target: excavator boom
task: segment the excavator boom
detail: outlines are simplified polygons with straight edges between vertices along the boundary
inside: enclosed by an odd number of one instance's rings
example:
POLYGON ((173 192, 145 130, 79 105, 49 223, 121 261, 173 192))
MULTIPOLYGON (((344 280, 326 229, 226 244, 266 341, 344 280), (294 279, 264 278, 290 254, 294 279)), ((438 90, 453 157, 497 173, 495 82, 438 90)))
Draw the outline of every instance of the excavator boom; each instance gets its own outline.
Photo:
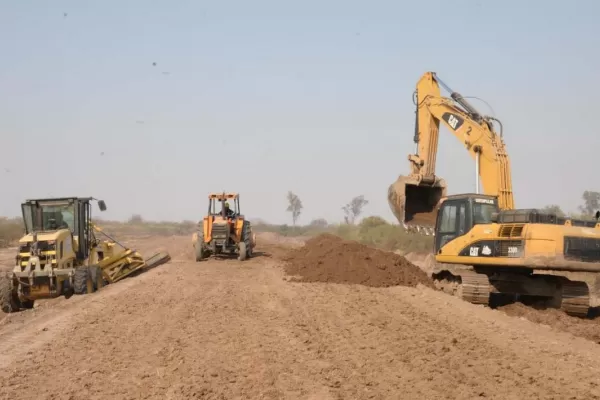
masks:
POLYGON ((454 92, 438 78, 434 72, 426 72, 417 83, 415 100, 416 110, 415 132, 414 141, 417 145, 416 153, 409 155, 410 174, 406 176, 402 175, 388 188, 388 201, 395 216, 405 227, 429 234, 433 233, 436 215, 436 208, 441 199, 447 195, 447 186, 445 180, 435 174, 440 122, 460 141, 476 163, 477 187, 480 179, 482 184, 482 194, 497 196, 500 209, 514 209, 514 203, 509 160, 501 133, 497 134, 494 129, 493 122, 500 122, 494 118, 482 115, 458 93, 454 92), (447 91, 451 93, 450 98, 441 96, 440 85, 447 91))

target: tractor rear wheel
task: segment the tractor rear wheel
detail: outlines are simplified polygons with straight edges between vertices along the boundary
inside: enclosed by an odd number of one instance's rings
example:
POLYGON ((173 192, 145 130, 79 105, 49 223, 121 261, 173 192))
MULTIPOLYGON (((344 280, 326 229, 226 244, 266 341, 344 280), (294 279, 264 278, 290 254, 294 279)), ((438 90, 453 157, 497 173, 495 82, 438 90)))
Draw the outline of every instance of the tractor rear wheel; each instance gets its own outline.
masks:
POLYGON ((245 220, 243 223, 242 235, 241 240, 244 242, 246 250, 246 258, 250 258, 252 256, 254 244, 253 235, 250 222, 245 220))
POLYGON ((203 243, 204 239, 203 236, 199 236, 197 242, 195 246, 195 258, 196 262, 198 262, 202 261, 205 257, 205 252, 203 243))

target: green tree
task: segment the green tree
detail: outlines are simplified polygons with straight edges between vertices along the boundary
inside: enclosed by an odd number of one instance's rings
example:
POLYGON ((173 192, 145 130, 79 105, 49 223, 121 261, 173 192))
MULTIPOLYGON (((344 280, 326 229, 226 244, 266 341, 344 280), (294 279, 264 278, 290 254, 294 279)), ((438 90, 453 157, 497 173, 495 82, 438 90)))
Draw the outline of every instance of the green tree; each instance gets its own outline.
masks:
POLYGON ((141 215, 137 214, 133 214, 130 218, 128 222, 132 224, 139 224, 143 223, 143 219, 141 215))
POLYGON ((582 197, 584 204, 578 207, 579 209, 583 215, 583 216, 588 217, 592 217, 595 215, 596 211, 600 210, 600 192, 590 191, 584 191, 582 197))
POLYGON ((560 207, 560 206, 552 204, 553 205, 548 205, 542 208, 541 210, 544 212, 549 213, 553 213, 560 217, 562 217, 566 215, 562 210, 560 207))
POLYGON ((316 219, 315 219, 310 222, 309 226, 317 228, 324 228, 328 226, 328 221, 323 218, 318 218, 316 219))
POLYGON ((301 201, 299 197, 291 191, 288 191, 287 197, 288 203, 287 211, 292 213, 292 219, 294 228, 296 226, 296 222, 301 213, 303 206, 301 201))
POLYGON ((378 216, 370 216, 365 218, 364 218, 359 225, 361 234, 365 234, 367 232, 371 229, 376 228, 382 226, 388 225, 388 222, 384 219, 378 216))

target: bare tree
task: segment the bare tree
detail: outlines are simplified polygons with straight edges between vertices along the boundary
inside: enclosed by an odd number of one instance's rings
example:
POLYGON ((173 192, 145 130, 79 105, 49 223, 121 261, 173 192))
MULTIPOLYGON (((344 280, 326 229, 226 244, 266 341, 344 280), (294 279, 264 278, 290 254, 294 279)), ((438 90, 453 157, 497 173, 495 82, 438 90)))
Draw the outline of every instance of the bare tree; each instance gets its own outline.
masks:
POLYGON ((287 211, 292 213, 293 226, 296 227, 296 222, 301 213, 303 206, 301 201, 299 197, 291 191, 288 191, 287 197, 288 203, 287 211))
POLYGON ((345 214, 345 222, 349 224, 354 224, 356 218, 360 216, 364 207, 368 204, 368 201, 364 198, 364 194, 359 196, 355 197, 346 205, 342 209, 345 214))

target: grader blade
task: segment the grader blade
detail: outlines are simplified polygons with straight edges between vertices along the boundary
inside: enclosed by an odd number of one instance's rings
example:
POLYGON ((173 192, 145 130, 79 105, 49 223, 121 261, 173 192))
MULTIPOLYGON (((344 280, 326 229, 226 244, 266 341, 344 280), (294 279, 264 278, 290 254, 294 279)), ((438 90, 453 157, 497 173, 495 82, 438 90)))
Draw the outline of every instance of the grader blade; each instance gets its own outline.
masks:
POLYGON ((165 252, 160 252, 145 260, 139 252, 131 249, 127 249, 118 253, 111 257, 102 260, 98 264, 102 271, 103 277, 110 283, 114 283, 127 277, 143 269, 150 269, 168 262, 171 258, 169 254, 165 252))
POLYGON ((434 230, 437 215, 436 208, 442 197, 446 196, 447 187, 445 181, 439 178, 431 183, 425 183, 424 181, 412 176, 406 176, 400 175, 394 183, 388 187, 388 200, 390 208, 400 223, 409 231, 414 231, 428 235, 432 235, 434 230))

